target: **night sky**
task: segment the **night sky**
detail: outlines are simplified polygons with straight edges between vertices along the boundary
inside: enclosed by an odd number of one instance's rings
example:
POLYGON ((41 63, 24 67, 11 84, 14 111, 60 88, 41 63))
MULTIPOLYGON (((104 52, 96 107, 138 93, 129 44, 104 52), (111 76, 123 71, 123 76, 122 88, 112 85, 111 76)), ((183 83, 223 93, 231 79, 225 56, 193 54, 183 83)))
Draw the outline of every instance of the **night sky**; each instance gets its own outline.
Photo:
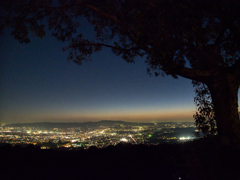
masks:
MULTIPOLYGON (((1 59, 0 64, 0 123, 45 122, 78 122, 108 120, 119 120, 135 122, 155 122, 188 121, 193 122, 193 114, 197 111, 193 99, 195 93, 190 80, 181 77, 177 80, 170 77, 151 77, 147 74, 145 60, 144 58, 137 58, 135 64, 129 64, 119 57, 113 54, 110 49, 105 48, 100 52, 92 55, 92 62, 84 62, 80 67, 72 62, 67 61, 68 52, 63 52, 62 47, 67 46, 68 43, 59 42, 47 32, 46 36, 42 39, 35 37, 31 37, 31 43, 25 44, 20 44, 12 38, 7 30, 0 38, 0 55, 1 59)), ((86 36, 92 37, 92 33, 87 25, 84 29, 86 36)))

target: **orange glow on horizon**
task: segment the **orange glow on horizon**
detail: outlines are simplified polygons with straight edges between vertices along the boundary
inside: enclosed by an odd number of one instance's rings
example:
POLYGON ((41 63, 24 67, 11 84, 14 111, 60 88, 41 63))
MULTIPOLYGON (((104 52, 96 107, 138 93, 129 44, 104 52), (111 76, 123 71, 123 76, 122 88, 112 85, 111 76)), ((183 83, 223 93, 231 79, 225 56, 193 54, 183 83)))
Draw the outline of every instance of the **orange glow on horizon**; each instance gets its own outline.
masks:
POLYGON ((187 109, 185 110, 168 110, 156 112, 146 111, 140 111, 142 112, 137 111, 119 112, 121 111, 104 112, 80 113, 82 112, 76 113, 67 112, 55 113, 36 113, 28 114, 18 113, 14 115, 7 117, 8 121, 9 122, 1 122, 4 123, 16 123, 20 122, 24 123, 39 122, 83 122, 90 121, 113 120, 119 120, 131 122, 173 122, 188 121, 193 122, 193 115, 196 111, 187 109))
POLYGON ((97 111, 89 112, 63 112, 65 111, 57 112, 35 112, 29 113, 17 112, 10 114, 9 112, 8 116, 3 116, 3 120, 0 121, 0 123, 6 124, 13 123, 23 123, 46 122, 83 122, 90 121, 113 120, 118 120, 130 122, 188 122, 194 122, 193 115, 197 111, 193 109, 195 108, 189 109, 179 109, 173 110, 173 109, 154 111, 148 111, 150 110, 142 111, 138 110, 122 111, 118 110, 105 112, 106 111, 95 112, 97 111))

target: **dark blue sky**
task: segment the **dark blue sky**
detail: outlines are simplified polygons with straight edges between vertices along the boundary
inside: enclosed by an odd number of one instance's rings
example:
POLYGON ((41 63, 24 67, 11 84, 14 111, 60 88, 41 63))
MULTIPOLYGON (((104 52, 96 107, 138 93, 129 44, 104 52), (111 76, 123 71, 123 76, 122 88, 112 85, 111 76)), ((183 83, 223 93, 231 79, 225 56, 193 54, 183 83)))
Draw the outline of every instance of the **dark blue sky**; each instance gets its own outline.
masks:
POLYGON ((183 78, 176 80, 170 77, 150 77, 146 72, 146 65, 143 58, 137 58, 135 64, 129 64, 119 57, 115 55, 108 49, 104 49, 99 53, 93 54, 92 58, 93 62, 84 62, 82 66, 67 61, 68 52, 62 52, 62 48, 68 44, 59 42, 48 34, 42 39, 35 37, 31 37, 31 43, 27 44, 21 44, 17 42, 6 32, 0 39, 1 44, 0 55, 1 59, 0 70, 0 76, 1 80, 0 89, 0 123, 31 122, 51 121, 76 122, 106 120, 116 120, 150 122, 181 121, 193 121, 192 115, 197 111, 193 101, 194 92, 191 81, 183 78))

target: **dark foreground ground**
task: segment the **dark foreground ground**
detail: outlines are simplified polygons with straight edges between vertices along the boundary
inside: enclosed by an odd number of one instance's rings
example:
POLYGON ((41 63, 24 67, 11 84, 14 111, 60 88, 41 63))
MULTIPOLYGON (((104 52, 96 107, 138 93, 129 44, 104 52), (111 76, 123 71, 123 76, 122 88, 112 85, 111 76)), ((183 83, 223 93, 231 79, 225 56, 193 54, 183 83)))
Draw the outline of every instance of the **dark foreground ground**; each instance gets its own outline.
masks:
POLYGON ((0 148, 0 179, 6 180, 9 179, 17 180, 22 179, 39 179, 43 180, 62 179, 66 179, 73 180, 78 179, 82 180, 87 179, 102 180, 112 179, 115 180, 122 179, 126 180, 141 179, 157 179, 182 180, 186 179, 191 180, 207 180, 211 179, 222 180, 236 180, 240 179, 240 154, 238 149, 214 144, 211 140, 199 140, 183 144, 165 144, 157 146, 152 146, 121 144, 103 149, 99 149, 91 148, 86 151, 67 151, 41 150, 33 147, 25 148, 5 146, 0 148))

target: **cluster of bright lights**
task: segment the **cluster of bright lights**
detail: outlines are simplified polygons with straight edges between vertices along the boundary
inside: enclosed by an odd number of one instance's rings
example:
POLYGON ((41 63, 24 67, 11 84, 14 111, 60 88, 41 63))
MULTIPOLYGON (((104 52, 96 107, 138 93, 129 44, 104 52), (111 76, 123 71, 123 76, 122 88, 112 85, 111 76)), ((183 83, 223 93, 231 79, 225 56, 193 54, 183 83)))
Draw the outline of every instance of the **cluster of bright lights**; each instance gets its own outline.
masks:
POLYGON ((125 138, 121 138, 120 141, 126 142, 129 141, 125 138))
POLYGON ((180 137, 179 140, 190 140, 192 138, 188 137, 180 137))

